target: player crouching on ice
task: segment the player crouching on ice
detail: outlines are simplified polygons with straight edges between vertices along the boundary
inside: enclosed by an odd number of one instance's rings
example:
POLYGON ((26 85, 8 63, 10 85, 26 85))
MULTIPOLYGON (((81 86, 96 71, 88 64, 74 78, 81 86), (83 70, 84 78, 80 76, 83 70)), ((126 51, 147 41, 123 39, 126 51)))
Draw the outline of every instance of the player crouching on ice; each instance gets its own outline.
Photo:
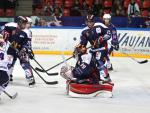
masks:
POLYGON ((67 91, 68 95, 72 96, 73 97, 84 97, 86 98, 91 97, 95 97, 99 95, 103 97, 112 97, 112 93, 113 85, 111 84, 102 84, 98 81, 100 81, 99 74, 99 72, 96 67, 95 57, 93 57, 92 53, 88 52, 87 53, 87 48, 84 46, 79 46, 78 48, 77 46, 74 52, 74 55, 77 61, 75 67, 69 66, 68 65, 61 68, 60 75, 67 80, 67 91))

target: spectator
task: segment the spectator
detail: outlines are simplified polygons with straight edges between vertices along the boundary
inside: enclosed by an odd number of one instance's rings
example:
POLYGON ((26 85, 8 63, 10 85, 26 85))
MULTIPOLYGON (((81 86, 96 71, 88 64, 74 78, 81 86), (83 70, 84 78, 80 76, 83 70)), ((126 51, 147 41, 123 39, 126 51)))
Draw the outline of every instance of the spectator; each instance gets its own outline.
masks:
POLYGON ((46 6, 44 8, 44 14, 45 16, 49 16, 53 14, 54 7, 53 9, 53 7, 50 3, 50 1, 48 1, 46 6))
POLYGON ((41 15, 41 10, 39 9, 42 9, 42 0, 33 0, 32 3, 33 1, 32 5, 33 11, 35 14, 36 15, 41 15))
POLYGON ((130 17, 137 15, 141 14, 140 13, 139 6, 135 1, 136 0, 131 0, 130 4, 128 6, 128 16, 132 16, 130 17))
POLYGON ((145 26, 146 28, 150 28, 150 12, 149 10, 148 17, 145 18, 145 26))
POLYGON ((73 7, 72 5, 70 16, 81 16, 81 11, 80 13, 81 9, 81 3, 80 5, 79 0, 74 0, 73 7))
POLYGON ((55 17, 57 16, 53 16, 52 15, 51 20, 47 21, 47 25, 50 26, 62 26, 62 22, 55 17))
POLYGON ((125 11, 123 7, 123 1, 119 0, 114 0, 112 10, 112 15, 115 16, 125 16, 125 11))
POLYGON ((56 7, 54 10, 54 14, 53 12, 52 16, 57 16, 55 17, 59 19, 60 17, 61 19, 62 13, 61 9, 56 7))
POLYGON ((56 10, 57 8, 62 15, 63 10, 62 5, 57 1, 55 1, 54 7, 54 11, 55 13, 55 8, 56 10))
POLYGON ((93 10, 93 14, 96 16, 102 16, 101 13, 102 11, 103 13, 103 4, 102 6, 103 2, 102 0, 94 0, 93 10))
POLYGON ((60 9, 59 8, 55 8, 54 12, 52 16, 53 16, 53 21, 51 22, 51 26, 63 26, 61 24, 62 22, 61 21, 62 13, 60 9))
POLYGON ((116 8, 115 16, 125 16, 125 12, 123 8, 122 10, 122 6, 118 6, 117 10, 116 8))
POLYGON ((86 16, 89 10, 91 9, 89 5, 88 0, 84 0, 82 6, 82 10, 81 8, 82 14, 80 15, 85 16, 86 16))
POLYGON ((46 19, 42 18, 41 18, 39 22, 39 26, 44 27, 48 26, 47 23, 46 19))
POLYGON ((38 26, 39 24, 40 18, 37 16, 33 16, 29 17, 32 19, 32 25, 30 26, 38 26))

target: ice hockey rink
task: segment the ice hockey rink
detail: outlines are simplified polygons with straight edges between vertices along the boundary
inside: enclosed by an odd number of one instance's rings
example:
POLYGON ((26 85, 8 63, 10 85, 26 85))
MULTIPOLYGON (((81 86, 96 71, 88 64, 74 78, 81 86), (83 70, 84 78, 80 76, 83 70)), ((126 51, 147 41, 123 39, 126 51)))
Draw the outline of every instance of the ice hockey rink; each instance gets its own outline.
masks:
MULTIPOLYGON (((110 72, 110 75, 115 84, 113 92, 113 98, 104 98, 98 97, 86 99, 84 98, 72 98, 67 95, 66 96, 65 83, 64 79, 59 76, 49 76, 44 73, 39 73, 43 78, 48 81, 54 81, 56 80, 60 83, 56 85, 48 85, 43 82, 34 72, 34 74, 36 81, 36 86, 33 88, 29 88, 26 80, 25 79, 24 73, 18 62, 15 67, 13 74, 14 75, 14 79, 13 83, 8 86, 6 90, 8 92, 11 94, 18 92, 18 97, 13 100, 10 99, 4 94, 1 95, 0 106, 0 113, 150 113, 150 62, 143 64, 139 64, 130 58, 126 58, 110 57, 113 64, 114 71, 110 72)), ((55 65, 61 61, 62 61, 62 57, 58 55, 54 56, 55 55, 35 55, 36 60, 46 69, 50 68, 50 67, 55 65)), ((59 72, 61 65, 48 72, 59 72)), ((74 65, 75 61, 72 59, 67 62, 71 65, 74 65)), ((39 67, 33 60, 31 63, 33 67, 39 67)), ((71 56, 66 56, 67 58, 71 56)), ((137 60, 142 60, 141 58, 137 60)))

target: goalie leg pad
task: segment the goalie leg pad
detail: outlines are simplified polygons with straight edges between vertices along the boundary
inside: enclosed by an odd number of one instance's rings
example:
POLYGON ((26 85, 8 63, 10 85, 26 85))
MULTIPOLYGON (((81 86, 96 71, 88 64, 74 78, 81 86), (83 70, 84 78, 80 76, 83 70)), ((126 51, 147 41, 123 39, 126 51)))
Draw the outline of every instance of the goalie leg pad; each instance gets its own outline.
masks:
POLYGON ((73 80, 74 79, 73 76, 72 72, 73 68, 73 67, 68 66, 70 67, 67 66, 63 66, 62 68, 61 66, 60 74, 64 79, 69 80, 73 80))
POLYGON ((84 98, 97 97, 97 96, 110 98, 114 95, 112 95, 113 86, 109 84, 82 84, 70 83, 69 86, 68 91, 69 89, 68 93, 69 92, 68 94, 72 97, 79 97, 84 98))

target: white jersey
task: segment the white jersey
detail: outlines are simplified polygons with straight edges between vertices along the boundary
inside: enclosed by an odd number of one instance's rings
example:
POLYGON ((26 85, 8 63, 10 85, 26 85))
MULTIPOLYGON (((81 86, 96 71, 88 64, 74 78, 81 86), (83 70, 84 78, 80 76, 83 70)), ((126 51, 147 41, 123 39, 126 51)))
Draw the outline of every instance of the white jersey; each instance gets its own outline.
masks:
POLYGON ((81 56, 82 63, 83 62, 89 64, 90 64, 92 57, 91 53, 87 53, 81 56))
POLYGON ((31 40, 32 36, 32 31, 29 29, 24 29, 23 31, 27 34, 28 38, 30 38, 31 40))
POLYGON ((31 43, 32 39, 32 31, 31 30, 26 28, 27 29, 22 30, 27 34, 28 40, 28 45, 27 45, 30 49, 31 47, 31 45, 32 41, 31 43))
POLYGON ((11 64, 12 62, 10 58, 8 57, 7 52, 9 45, 9 43, 4 43, 3 47, 0 47, 0 70, 6 71, 7 73, 8 69, 8 64, 11 64))

